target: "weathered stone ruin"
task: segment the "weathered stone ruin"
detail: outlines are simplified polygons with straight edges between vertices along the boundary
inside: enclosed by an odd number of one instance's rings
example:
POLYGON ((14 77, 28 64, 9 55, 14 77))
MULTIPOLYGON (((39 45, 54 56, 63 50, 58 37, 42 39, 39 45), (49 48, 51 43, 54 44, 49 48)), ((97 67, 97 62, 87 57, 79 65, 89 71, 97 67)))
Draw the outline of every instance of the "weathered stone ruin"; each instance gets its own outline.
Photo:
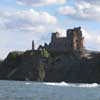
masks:
MULTIPOLYGON (((83 43, 84 38, 83 38, 81 30, 81 27, 77 27, 79 28, 69 29, 68 29, 66 33, 66 37, 60 37, 59 34, 61 34, 57 32, 53 33, 52 32, 51 41, 49 44, 50 45, 45 45, 44 47, 42 46, 39 47, 39 49, 45 48, 51 51, 62 52, 64 52, 72 50, 82 50, 84 48, 83 43)), ((33 44, 32 47, 33 49, 34 45, 33 42, 32 44, 33 44)))

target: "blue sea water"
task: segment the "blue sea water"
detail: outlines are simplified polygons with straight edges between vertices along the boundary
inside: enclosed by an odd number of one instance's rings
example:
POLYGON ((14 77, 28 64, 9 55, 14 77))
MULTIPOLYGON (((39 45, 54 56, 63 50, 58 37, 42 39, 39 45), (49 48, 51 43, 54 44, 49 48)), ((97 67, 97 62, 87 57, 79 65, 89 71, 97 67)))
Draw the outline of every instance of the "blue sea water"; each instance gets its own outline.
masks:
POLYGON ((39 82, 19 81, 2 81, 4 80, 0 81, 0 100, 100 100, 100 85, 96 84, 97 83, 89 84, 69 84, 64 82, 58 83, 52 83, 40 82, 39 84, 39 82))

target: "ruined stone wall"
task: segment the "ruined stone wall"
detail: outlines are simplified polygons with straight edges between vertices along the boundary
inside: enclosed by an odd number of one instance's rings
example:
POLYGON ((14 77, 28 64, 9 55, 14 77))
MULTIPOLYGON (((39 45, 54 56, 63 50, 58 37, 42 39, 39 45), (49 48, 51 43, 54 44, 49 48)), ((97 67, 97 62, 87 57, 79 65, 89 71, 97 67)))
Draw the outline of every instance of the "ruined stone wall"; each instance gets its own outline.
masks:
POLYGON ((51 49, 55 51, 60 51, 61 52, 66 51, 67 47, 67 39, 65 38, 58 38, 53 42, 51 44, 51 49))
POLYGON ((70 50, 72 49, 73 50, 79 50, 83 48, 83 44, 84 38, 82 36, 81 28, 80 27, 78 28, 74 28, 73 30, 71 29, 67 31, 67 42, 68 40, 67 45, 70 50))
MULTIPOLYGON (((81 27, 77 27, 79 28, 69 29, 67 30, 66 35, 67 33, 66 37, 59 37, 59 33, 58 32, 52 33, 51 40, 51 41, 48 46, 47 44, 43 46, 41 46, 41 48, 45 48, 49 50, 50 52, 50 50, 59 52, 63 52, 70 51, 71 49, 71 51, 75 50, 79 50, 84 48, 83 44, 84 38, 82 36, 81 27)), ((33 45, 32 49, 34 49, 34 42, 32 42, 32 47, 33 45)))
POLYGON ((73 41, 74 49, 79 50, 83 48, 83 42, 84 38, 82 37, 82 33, 80 28, 75 28, 73 34, 73 39, 74 43, 73 41))

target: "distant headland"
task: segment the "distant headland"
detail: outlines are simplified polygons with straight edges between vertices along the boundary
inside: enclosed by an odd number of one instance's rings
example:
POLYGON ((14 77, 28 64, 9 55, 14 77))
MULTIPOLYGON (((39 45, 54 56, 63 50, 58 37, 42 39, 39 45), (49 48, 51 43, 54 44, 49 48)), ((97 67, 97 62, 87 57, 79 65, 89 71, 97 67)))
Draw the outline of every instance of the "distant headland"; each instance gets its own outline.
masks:
POLYGON ((23 81, 27 80, 34 81, 42 81, 57 82, 66 81, 64 82, 79 83, 100 83, 100 52, 95 52, 88 50, 84 47, 84 38, 82 35, 81 27, 77 27, 73 29, 68 29, 66 32, 66 37, 59 37, 59 33, 58 32, 52 33, 51 40, 49 44, 46 43, 42 46, 41 44, 36 50, 34 47, 34 39, 32 42, 32 50, 28 50, 24 52, 10 52, 6 58, 2 61, 0 63, 0 79, 5 80, 19 80, 23 81))

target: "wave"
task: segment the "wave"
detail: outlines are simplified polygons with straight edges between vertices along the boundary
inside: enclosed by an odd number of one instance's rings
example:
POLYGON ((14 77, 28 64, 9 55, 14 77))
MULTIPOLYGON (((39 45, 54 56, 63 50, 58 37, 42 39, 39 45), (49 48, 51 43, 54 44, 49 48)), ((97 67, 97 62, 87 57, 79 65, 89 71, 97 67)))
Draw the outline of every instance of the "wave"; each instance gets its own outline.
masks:
POLYGON ((56 83, 44 82, 46 83, 42 83, 46 85, 56 86, 60 86, 73 87, 80 87, 85 88, 85 87, 89 88, 96 87, 100 86, 100 85, 96 83, 88 84, 78 84, 80 83, 74 84, 64 82, 56 83))
POLYGON ((42 83, 46 85, 59 86, 67 86, 70 85, 64 82, 58 83, 53 83, 45 82, 47 83, 42 83))

